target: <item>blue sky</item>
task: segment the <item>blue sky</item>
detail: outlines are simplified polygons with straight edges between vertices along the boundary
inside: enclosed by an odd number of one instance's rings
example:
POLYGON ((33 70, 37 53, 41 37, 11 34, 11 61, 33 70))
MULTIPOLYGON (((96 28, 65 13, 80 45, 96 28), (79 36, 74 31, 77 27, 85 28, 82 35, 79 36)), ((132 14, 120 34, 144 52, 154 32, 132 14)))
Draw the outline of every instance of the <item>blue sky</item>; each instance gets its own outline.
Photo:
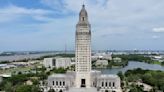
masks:
POLYGON ((136 49, 143 50, 164 50, 164 11, 163 13, 164 5, 164 0, 0 0, 0 51, 6 51, 42 50, 64 50, 66 44, 68 50, 73 50, 74 48, 75 30, 75 26, 78 20, 78 15, 80 10, 83 3, 85 3, 89 16, 89 20, 92 26, 92 50, 107 50, 105 49, 114 50, 132 50, 136 49))

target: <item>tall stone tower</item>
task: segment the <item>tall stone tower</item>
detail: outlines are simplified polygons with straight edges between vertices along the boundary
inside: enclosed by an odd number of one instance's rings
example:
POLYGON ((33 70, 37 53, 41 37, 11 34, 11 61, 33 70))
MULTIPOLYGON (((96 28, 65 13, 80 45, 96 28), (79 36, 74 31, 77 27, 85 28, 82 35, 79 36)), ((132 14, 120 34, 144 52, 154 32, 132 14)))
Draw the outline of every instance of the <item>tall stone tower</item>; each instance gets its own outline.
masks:
POLYGON ((88 20, 88 16, 87 12, 85 8, 85 5, 83 5, 81 10, 79 14, 79 20, 76 26, 76 47, 75 45, 76 50, 75 54, 76 66, 76 75, 75 84, 77 88, 83 87, 90 88, 91 84, 91 80, 90 76, 91 70, 91 27, 88 20))

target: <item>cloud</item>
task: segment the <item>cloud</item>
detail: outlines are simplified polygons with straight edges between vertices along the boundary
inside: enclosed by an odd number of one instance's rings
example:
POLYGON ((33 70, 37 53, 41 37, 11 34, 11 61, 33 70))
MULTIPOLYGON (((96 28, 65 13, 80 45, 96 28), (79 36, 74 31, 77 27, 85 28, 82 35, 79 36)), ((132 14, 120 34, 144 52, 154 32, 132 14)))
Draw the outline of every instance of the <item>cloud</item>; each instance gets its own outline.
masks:
MULTIPOLYGON (((4 37, 11 33, 6 32, 13 30, 11 35, 15 35, 15 43, 20 44, 24 41, 17 42, 17 39, 24 39, 28 40, 28 44, 31 44, 31 48, 35 47, 36 48, 41 48, 64 49, 60 47, 62 47, 67 42, 72 50, 74 47, 74 38, 75 26, 78 20, 78 14, 80 10, 83 3, 83 1, 85 5, 88 12, 89 17, 89 21, 92 27, 91 32, 92 30, 92 42, 94 49, 120 49, 143 48, 147 47, 150 48, 156 48, 156 46, 151 45, 152 41, 155 41, 151 38, 157 39, 158 37, 163 38, 164 34, 155 35, 154 32, 160 32, 164 29, 160 29, 156 27, 162 27, 164 25, 164 21, 161 19, 164 19, 164 14, 162 10, 160 10, 164 8, 164 0, 77 0, 40 0, 43 6, 26 8, 22 6, 12 5, 7 6, 0 9, 0 34, 4 34, 0 36, 0 37, 4 37), (39 47, 35 44, 35 43, 39 43, 39 47), (37 40, 35 42, 33 38, 37 40), (47 8, 41 8, 46 7, 47 8), (152 31, 153 28, 153 33, 152 31)), ((162 40, 158 39, 155 43, 160 47, 158 48, 163 48, 162 40)), ((5 40, 1 39, 0 44, 3 42, 5 48, 5 45, 10 46, 10 41, 5 40)), ((23 47, 26 48, 27 46, 23 47)))
POLYGON ((161 37, 160 36, 154 35, 152 37, 153 39, 157 39, 161 37))
POLYGON ((0 11, 1 14, 5 13, 6 14, 10 13, 13 14, 29 14, 32 15, 30 14, 36 15, 41 14, 39 15, 44 15, 48 13, 52 13, 52 11, 40 9, 29 9, 25 8, 12 5, 9 6, 2 9, 0 9, 5 11, 0 11))
POLYGON ((159 27, 161 28, 153 28, 153 32, 160 33, 164 32, 164 27, 159 27))
POLYGON ((7 6, 3 8, 0 9, 0 23, 8 22, 17 21, 15 20, 20 20, 22 19, 23 21, 23 17, 25 19, 24 17, 30 17, 35 20, 40 21, 46 21, 48 19, 47 15, 51 14, 55 13, 54 12, 50 10, 40 9, 36 9, 32 8, 30 9, 22 7, 19 7, 14 5, 10 5, 8 6, 7 6))
POLYGON ((42 3, 54 9, 59 10, 64 9, 63 5, 64 7, 63 3, 64 5, 64 0, 41 0, 41 4, 42 3))

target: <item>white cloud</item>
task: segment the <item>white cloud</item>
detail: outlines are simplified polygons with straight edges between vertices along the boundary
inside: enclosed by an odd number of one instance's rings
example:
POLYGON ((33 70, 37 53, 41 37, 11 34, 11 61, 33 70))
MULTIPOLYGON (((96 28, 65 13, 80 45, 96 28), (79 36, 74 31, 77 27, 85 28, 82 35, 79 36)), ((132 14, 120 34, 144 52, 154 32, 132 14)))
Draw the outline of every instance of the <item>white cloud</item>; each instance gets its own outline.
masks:
POLYGON ((49 10, 39 9, 35 9, 31 8, 33 9, 28 9, 23 7, 13 6, 15 5, 10 5, 6 7, 0 9, 0 20, 1 24, 3 22, 11 22, 15 20, 19 20, 22 19, 23 21, 22 17, 31 17, 36 20, 45 21, 49 18, 45 16, 47 15, 50 14, 52 14, 55 12, 49 10))
MULTIPOLYGON (((60 48, 66 44, 62 41, 74 41, 73 39, 75 30, 75 26, 78 20, 78 14, 84 1, 89 16, 89 20, 92 26, 93 44, 95 48, 99 49, 103 49, 110 48, 110 49, 130 47, 129 42, 134 48, 141 47, 138 45, 146 45, 147 43, 151 43, 152 38, 156 39, 160 37, 161 38, 164 37, 163 34, 155 35, 153 34, 151 29, 154 28, 153 31, 160 32, 163 30, 154 27, 162 26, 162 27, 164 23, 163 18, 164 20, 164 14, 162 10, 164 7, 164 0, 84 0, 41 0, 41 3, 50 7, 46 9, 27 8, 15 6, 13 5, 0 9, 0 22, 15 22, 13 25, 17 27, 10 27, 10 29, 19 30, 32 30, 30 34, 21 33, 27 36, 27 38, 32 38, 29 40, 29 44, 34 43, 32 39, 36 37, 38 42, 41 38, 40 46, 44 46, 44 44, 50 44, 46 41, 50 41, 54 44, 49 46, 52 48, 60 48), (15 20, 21 20, 28 19, 27 16, 29 16, 35 20, 46 21, 40 24, 34 23, 33 27, 29 27, 27 23, 28 29, 25 27, 16 23, 15 20), (46 15, 58 13, 60 18, 56 18, 52 16, 48 16, 46 15), (36 30, 40 30, 36 33, 31 33, 36 30), (143 39, 138 39, 140 37, 143 39)), ((161 46, 161 40, 159 39, 158 46, 161 46)), ((23 36, 17 35, 21 38, 23 36)), ((72 42, 68 44, 74 44, 72 42)), ((151 45, 147 45, 148 48, 151 45)), ((0 32, 2 29, 0 27, 0 32)), ((72 46, 69 47, 73 48, 73 45, 72 46)), ((5 29, 9 30, 8 28, 5 29)))
POLYGON ((5 13, 3 14, 10 14, 8 13, 15 14, 29 14, 32 15, 30 14, 37 15, 35 14, 39 15, 37 14, 44 15, 48 13, 52 13, 52 11, 40 9, 29 9, 25 8, 12 5, 10 5, 4 8, 2 8, 0 9, 4 11, 0 11, 1 14, 5 13))
POLYGON ((164 27, 159 27, 161 28, 153 28, 153 32, 155 32, 159 33, 164 32, 164 27))
POLYGON ((160 36, 154 35, 152 37, 153 39, 157 39, 161 37, 160 36))

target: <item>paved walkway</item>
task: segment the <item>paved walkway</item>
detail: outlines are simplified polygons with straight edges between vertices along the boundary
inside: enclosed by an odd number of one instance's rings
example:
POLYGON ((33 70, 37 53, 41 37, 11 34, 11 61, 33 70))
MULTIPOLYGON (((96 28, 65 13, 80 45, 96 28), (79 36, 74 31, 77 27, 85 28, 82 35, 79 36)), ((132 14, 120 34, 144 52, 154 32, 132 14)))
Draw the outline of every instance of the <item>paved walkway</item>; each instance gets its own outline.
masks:
POLYGON ((68 92, 97 92, 97 89, 95 88, 70 88, 68 92))

